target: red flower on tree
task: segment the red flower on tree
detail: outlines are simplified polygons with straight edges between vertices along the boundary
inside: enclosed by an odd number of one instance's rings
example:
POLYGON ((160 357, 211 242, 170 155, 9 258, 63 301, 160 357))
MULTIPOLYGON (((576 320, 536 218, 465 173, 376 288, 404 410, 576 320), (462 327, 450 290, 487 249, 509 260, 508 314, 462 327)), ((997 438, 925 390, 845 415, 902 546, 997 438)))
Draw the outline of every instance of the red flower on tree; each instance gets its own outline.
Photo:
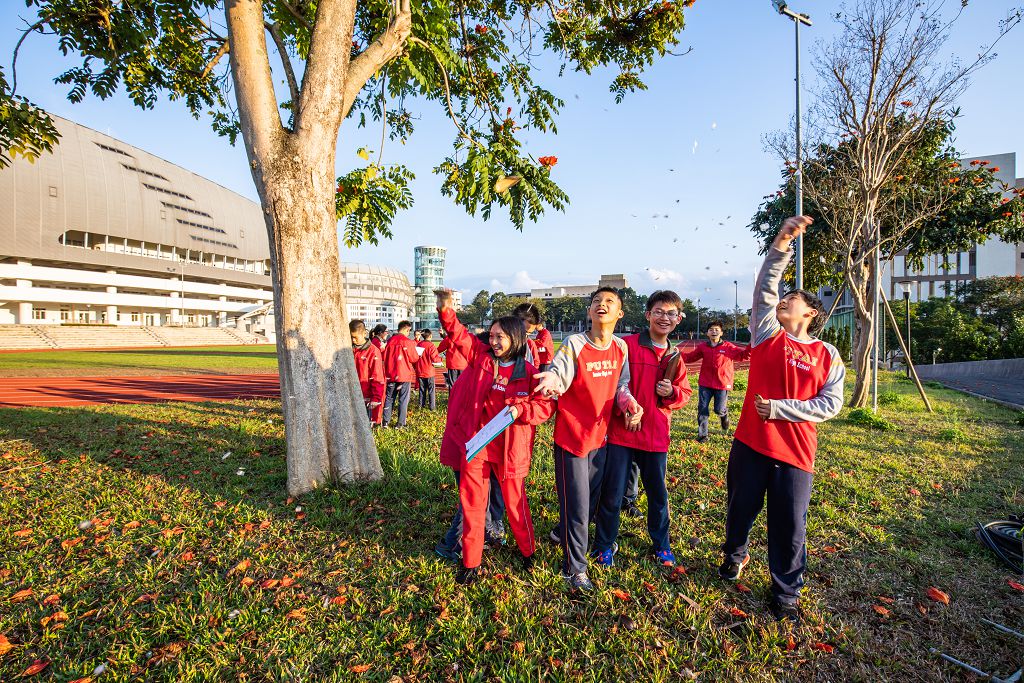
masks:
POLYGON ((558 158, 554 156, 543 156, 538 158, 538 162, 543 166, 547 168, 550 168, 557 164, 558 158))
POLYGON ((990 169, 992 173, 998 172, 1000 171, 1000 167, 996 166, 990 169))
POLYGON ((913 102, 909 100, 905 100, 899 103, 905 107, 909 107, 913 105, 913 102))
POLYGON ((475 27, 475 32, 479 35, 485 35, 489 29, 485 26, 481 24, 477 24, 475 27))

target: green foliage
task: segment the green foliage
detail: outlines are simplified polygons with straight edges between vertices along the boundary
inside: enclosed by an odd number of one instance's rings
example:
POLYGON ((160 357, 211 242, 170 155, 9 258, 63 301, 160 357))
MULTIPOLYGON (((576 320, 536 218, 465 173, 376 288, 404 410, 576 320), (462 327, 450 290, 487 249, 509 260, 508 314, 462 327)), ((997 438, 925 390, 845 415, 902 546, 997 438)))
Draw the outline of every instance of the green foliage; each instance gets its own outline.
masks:
POLYGON ((13 94, 5 77, 4 71, 0 67, 0 169, 9 165, 15 157, 21 156, 32 162, 45 152, 50 152, 59 139, 59 135, 48 116, 43 111, 32 105, 24 98, 13 94))
POLYGON ((489 318, 490 310, 490 294, 485 290, 480 290, 468 305, 464 304, 463 308, 457 313, 459 320, 468 327, 481 324, 489 318))
MULTIPOLYGON (((1010 188, 996 180, 989 163, 961 166, 959 153, 952 144, 954 114, 926 127, 897 173, 890 175, 881 189, 877 217, 883 241, 883 260, 905 250, 908 264, 920 269, 924 257, 931 254, 950 255, 996 237, 1012 242, 1024 239, 1024 199, 1017 188, 1010 188), (907 216, 916 216, 923 206, 940 206, 942 210, 905 233, 907 216), (1004 192, 1009 192, 1013 201, 1002 202, 1004 192)), ((835 184, 837 178, 857 178, 849 167, 857 157, 858 140, 846 138, 833 145, 820 144, 813 158, 806 161, 803 170, 808 183, 826 184, 822 180, 827 176, 834 194, 828 198, 827 211, 817 205, 813 196, 804 196, 804 214, 812 216, 816 222, 805 234, 805 286, 811 289, 826 286, 841 287, 845 270, 845 250, 837 247, 836 229, 828 225, 824 217, 841 215, 846 196, 860 191, 852 182, 847 186, 835 184)), ((794 166, 787 162, 782 169, 779 189, 766 196, 748 225, 761 244, 761 253, 765 253, 785 219, 795 213, 794 166)), ((898 118, 893 125, 898 128, 908 125, 906 120, 898 118)))
POLYGON ((851 359, 851 342, 850 335, 847 329, 839 327, 827 327, 821 331, 818 336, 821 340, 831 344, 839 351, 841 357, 847 361, 851 359))
POLYGON ((1020 411, 1015 418, 1015 423, 1019 426, 1024 427, 1024 411, 1020 411))
POLYGON ((950 443, 960 443, 966 439, 966 435, 962 429, 959 426, 956 425, 941 429, 937 434, 939 440, 950 443))
POLYGON ((862 426, 868 428, 883 431, 892 431, 898 429, 895 424, 876 414, 867 408, 855 408, 848 413, 847 419, 850 423, 862 426))
POLYGON ((381 166, 374 163, 360 169, 356 169, 337 179, 337 189, 335 201, 338 220, 344 220, 343 238, 346 246, 355 247, 366 241, 378 245, 379 237, 392 238, 390 227, 397 211, 410 208, 414 202, 408 183, 414 179, 414 174, 403 165, 381 166))

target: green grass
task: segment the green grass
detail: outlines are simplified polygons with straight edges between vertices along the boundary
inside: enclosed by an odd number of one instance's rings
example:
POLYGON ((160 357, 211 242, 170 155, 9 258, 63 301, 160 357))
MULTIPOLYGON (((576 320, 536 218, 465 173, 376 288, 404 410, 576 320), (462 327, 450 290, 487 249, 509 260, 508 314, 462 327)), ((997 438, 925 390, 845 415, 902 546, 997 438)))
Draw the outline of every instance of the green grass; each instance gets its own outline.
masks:
MULTIPOLYGON (((378 434, 385 481, 324 489, 296 502, 286 498, 283 433, 277 401, 0 410, 0 631, 14 647, 0 657, 0 680, 13 680, 37 659, 52 662, 36 679, 68 681, 107 667, 100 681, 524 680, 897 680, 963 680, 959 671, 927 654, 930 645, 1004 676, 1020 666, 1020 644, 979 626, 981 616, 1020 629, 1024 621, 1024 595, 1008 586, 1009 575, 973 538, 972 525, 1024 509, 1024 434, 1012 411, 950 391, 934 390, 937 413, 883 407, 882 415, 900 428, 885 433, 850 424, 844 416, 822 426, 808 537, 809 561, 803 626, 791 633, 769 620, 765 606, 769 594, 763 516, 755 526, 744 593, 715 577, 724 520, 727 437, 715 434, 707 444, 696 444, 693 403, 675 421, 669 471, 674 546, 685 573, 673 574, 647 560, 644 521, 624 519, 616 568, 592 573, 600 590, 590 599, 570 600, 557 574, 561 551, 541 544, 535 574, 520 576, 514 548, 490 550, 484 555, 490 577, 467 590, 453 584, 454 569, 431 554, 457 502, 452 475, 436 461, 444 415, 412 411, 409 430, 378 434), (925 597, 932 585, 950 594, 948 607, 925 597), (943 439, 951 424, 963 433, 955 442, 943 439), (16 603, 11 596, 29 588, 32 594, 16 603)), ((528 488, 538 538, 556 521, 549 426, 541 429, 528 488)), ((915 406, 914 387, 892 376, 884 387, 915 406)), ((734 423, 741 395, 730 400, 734 423)))
POLYGON ((273 345, 232 346, 74 351, 36 351, 0 353, 0 377, 29 376, 93 376, 118 375, 213 374, 277 373, 276 351, 273 345))

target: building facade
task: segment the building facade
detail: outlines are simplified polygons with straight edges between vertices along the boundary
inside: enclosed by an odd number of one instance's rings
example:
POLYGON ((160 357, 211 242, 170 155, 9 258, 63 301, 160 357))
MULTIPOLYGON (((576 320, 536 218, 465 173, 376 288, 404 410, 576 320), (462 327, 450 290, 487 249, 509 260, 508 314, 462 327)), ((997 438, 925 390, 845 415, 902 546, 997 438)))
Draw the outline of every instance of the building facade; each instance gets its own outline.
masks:
POLYGON ((415 314, 418 318, 418 326, 424 328, 439 328, 440 324, 436 311, 434 290, 444 287, 444 275, 446 255, 446 248, 434 246, 416 246, 414 250, 414 270, 415 314))
POLYGON ((610 287, 620 290, 629 287, 628 282, 624 274, 601 275, 597 285, 564 285, 545 288, 532 289, 528 295, 530 298, 545 299, 551 299, 565 297, 572 297, 585 298, 590 297, 595 290, 602 287, 610 287))
POLYGON ((388 267, 362 264, 343 263, 341 267, 341 277, 346 299, 348 319, 362 319, 370 329, 377 324, 384 324, 391 330, 397 329, 398 322, 412 318, 414 299, 413 289, 405 273, 388 267))

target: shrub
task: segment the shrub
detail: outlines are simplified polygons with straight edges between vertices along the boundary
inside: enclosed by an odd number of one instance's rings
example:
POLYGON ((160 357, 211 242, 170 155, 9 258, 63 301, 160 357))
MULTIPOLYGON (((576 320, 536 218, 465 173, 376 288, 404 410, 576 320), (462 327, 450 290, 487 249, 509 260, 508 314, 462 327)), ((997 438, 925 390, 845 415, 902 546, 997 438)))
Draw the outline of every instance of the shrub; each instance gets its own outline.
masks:
POLYGON ((952 443, 958 443, 962 441, 966 438, 966 434, 957 426, 953 426, 951 427, 945 428, 939 431, 937 435, 940 440, 952 443))
POLYGON ((884 431, 892 431, 898 429, 895 424, 877 415, 867 408, 857 408, 850 411, 848 419, 851 423, 873 429, 884 431))

